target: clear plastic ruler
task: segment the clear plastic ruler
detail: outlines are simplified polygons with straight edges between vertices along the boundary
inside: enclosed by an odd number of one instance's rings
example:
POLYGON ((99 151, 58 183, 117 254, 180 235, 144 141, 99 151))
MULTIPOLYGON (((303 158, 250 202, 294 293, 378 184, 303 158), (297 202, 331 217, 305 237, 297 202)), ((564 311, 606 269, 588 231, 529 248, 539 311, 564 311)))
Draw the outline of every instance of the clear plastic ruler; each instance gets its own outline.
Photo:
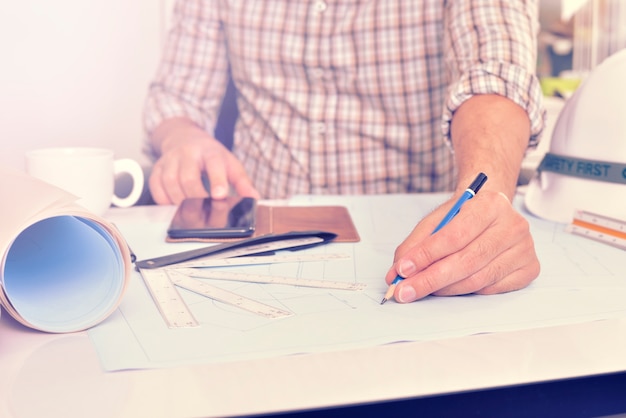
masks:
POLYGON ((255 283, 272 284, 283 284, 304 287, 345 290, 355 291, 364 289, 366 285, 362 283, 334 281, 318 279, 310 279, 268 275, 253 274, 219 270, 189 268, 173 269, 173 271, 189 276, 199 278, 255 283))
POLYGON ((168 272, 170 276, 171 281, 176 285, 201 295, 245 310, 267 318, 279 318, 294 315, 286 310, 274 307, 269 305, 234 293, 211 285, 207 283, 193 278, 179 271, 173 270, 168 272))
POLYGON ((145 283, 162 316, 169 328, 196 327, 199 325, 172 282, 167 272, 162 269, 139 269, 145 283))
POLYGON ((170 268, 207 267, 232 266, 268 264, 299 262, 320 261, 344 259, 351 257, 346 254, 299 254, 295 253, 293 254, 258 256, 240 256, 229 258, 204 258, 186 262, 180 263, 170 266, 170 268))
POLYGON ((626 250, 626 221, 624 221, 585 211, 577 210, 574 215, 573 222, 566 227, 566 231, 614 246, 615 247, 626 250))
MULTIPOLYGON (((152 269, 140 269, 143 278, 163 318, 170 328, 195 327, 199 325, 175 286, 184 287, 197 293, 270 318, 285 316, 285 311, 243 297, 191 278, 186 273, 187 280, 176 273, 178 267, 185 266, 201 267, 243 265, 329 260, 345 258, 350 256, 338 254, 290 254, 261 256, 247 255, 274 251, 291 247, 318 243, 324 240, 318 237, 304 237, 267 243, 231 250, 162 268, 152 269), (172 276, 176 277, 176 284, 172 280, 172 276)), ((318 281, 325 283, 327 288, 346 288, 346 283, 341 283, 333 287, 332 282, 318 281)), ((269 283, 275 283, 286 282, 293 279, 272 277, 273 281, 265 281, 269 283)), ((187 267, 188 272, 195 272, 201 269, 187 267)), ((246 277, 242 281, 251 282, 255 281, 246 277)), ((306 286, 304 282, 298 281, 297 285, 306 286)), ((310 283, 308 287, 321 287, 314 286, 310 283)))

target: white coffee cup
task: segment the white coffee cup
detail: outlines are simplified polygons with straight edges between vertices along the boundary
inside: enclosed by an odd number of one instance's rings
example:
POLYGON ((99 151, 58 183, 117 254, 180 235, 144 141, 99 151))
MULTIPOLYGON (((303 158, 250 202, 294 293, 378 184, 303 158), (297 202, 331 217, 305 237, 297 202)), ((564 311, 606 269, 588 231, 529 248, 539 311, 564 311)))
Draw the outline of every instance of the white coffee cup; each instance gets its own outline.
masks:
POLYGON ((112 204, 118 207, 128 207, 134 205, 140 199, 144 185, 144 176, 143 171, 139 163, 132 159, 115 159, 113 150, 103 148, 81 147, 57 147, 32 150, 26 154, 26 169, 27 173, 65 190, 79 198, 77 203, 94 213, 101 216, 112 204), (132 191, 125 197, 115 196, 115 177, 121 174, 128 174, 132 179, 132 191))

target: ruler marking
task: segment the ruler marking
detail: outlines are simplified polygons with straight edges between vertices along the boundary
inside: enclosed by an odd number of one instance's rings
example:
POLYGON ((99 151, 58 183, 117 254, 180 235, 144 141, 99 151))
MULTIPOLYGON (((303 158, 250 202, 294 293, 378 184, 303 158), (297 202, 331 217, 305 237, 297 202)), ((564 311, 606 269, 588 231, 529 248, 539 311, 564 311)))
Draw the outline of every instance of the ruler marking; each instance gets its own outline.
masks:
POLYGON ((349 255, 341 254, 290 254, 288 255, 248 256, 239 256, 231 258, 221 258, 201 259, 177 264, 167 267, 171 268, 208 267, 231 266, 251 265, 262 264, 271 264, 297 262, 325 261, 349 258, 349 255))
POLYGON ((142 277, 158 309, 169 328, 198 327, 199 325, 174 285, 171 281, 167 271, 160 269, 139 269, 142 277))
POLYGON ((595 224, 578 220, 574 220, 573 224, 583 229, 587 229, 595 231, 599 233, 605 234, 610 236, 614 236, 621 239, 626 239, 626 233, 611 229, 610 228, 595 224))
POLYGON ((334 281, 327 280, 298 278, 282 276, 266 275, 243 273, 226 271, 209 270, 189 268, 173 269, 187 276, 210 279, 268 284, 283 284, 303 287, 307 287, 355 291, 364 289, 366 285, 362 283, 354 283, 334 281))
POLYGON ((584 211, 576 211, 572 223, 566 227, 566 231, 574 234, 592 239, 596 241, 611 245, 621 249, 626 249, 626 232, 622 232, 626 229, 626 221, 622 221, 608 217, 584 211))
POLYGON ((321 242, 324 239, 317 237, 291 239, 273 243, 267 243, 241 249, 236 249, 158 269, 139 269, 142 277, 161 315, 169 328, 198 327, 198 323, 178 291, 177 286, 268 318, 278 318, 293 315, 292 313, 236 294, 195 279, 189 276, 258 283, 279 284, 288 284, 297 286, 347 290, 360 290, 364 288, 364 284, 311 279, 300 279, 287 277, 255 275, 235 273, 226 278, 227 272, 215 272, 219 277, 212 276, 208 270, 193 268, 198 267, 231 266, 276 263, 318 261, 349 258, 349 255, 339 254, 299 254, 256 256, 251 254, 255 254, 321 242))
POLYGON ((170 271, 170 275, 172 282, 176 285, 201 295, 248 311, 261 316, 272 319, 285 317, 294 315, 293 313, 240 295, 211 285, 207 283, 194 279, 179 271, 170 271))

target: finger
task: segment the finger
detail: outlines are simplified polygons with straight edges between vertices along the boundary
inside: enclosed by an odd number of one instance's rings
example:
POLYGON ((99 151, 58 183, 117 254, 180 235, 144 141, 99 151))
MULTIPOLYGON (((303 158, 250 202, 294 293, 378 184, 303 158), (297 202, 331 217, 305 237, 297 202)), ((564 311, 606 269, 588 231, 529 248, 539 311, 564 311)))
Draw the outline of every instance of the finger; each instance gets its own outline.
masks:
POLYGON ((210 194, 213 199, 223 199, 227 197, 229 193, 229 185, 226 165, 224 162, 222 153, 212 152, 203 158, 204 169, 206 172, 210 187, 210 194))
POLYGON ((407 279, 399 284, 395 291, 394 297, 401 303, 408 303, 422 298, 431 294, 436 294, 443 289, 445 289, 465 279, 480 270, 480 266, 489 262, 485 253, 477 253, 474 249, 475 245, 471 245, 466 249, 454 253, 446 257, 432 263, 427 267, 412 274, 405 274, 400 261, 399 274, 407 279))
POLYGON ((165 205, 173 203, 168 194, 163 184, 162 177, 162 168, 158 162, 154 164, 151 174, 149 178, 149 187, 151 195, 155 203, 161 205, 165 205))
POLYGON ((442 296, 456 295, 472 293, 489 294, 502 292, 506 292, 523 288, 536 278, 539 273, 539 263, 535 255, 531 239, 530 249, 528 245, 518 245, 510 250, 503 253, 477 272, 453 284, 434 292, 435 295, 442 296))
POLYGON ((433 230, 448 211, 453 204, 452 202, 447 202, 440 206, 426 216, 415 226, 411 232, 397 248, 394 254, 394 260, 398 260, 412 248, 417 246, 425 239, 431 235, 433 230))
POLYGON ((415 242, 415 235, 405 241, 396 250, 395 262, 387 272, 384 280, 389 284, 398 276, 407 279, 424 270, 432 266, 438 261, 454 253, 459 251, 471 242, 484 229, 480 229, 475 235, 470 231, 465 231, 461 234, 455 234, 453 229, 458 228, 457 221, 453 220, 445 233, 441 232, 434 239, 430 233, 424 238, 417 240, 417 243, 410 248, 406 248, 415 242), (404 253, 403 257, 398 255, 404 253))
POLYGON ((538 277, 540 270, 540 263, 537 261, 532 264, 524 266, 524 268, 517 270, 502 280, 498 281, 492 285, 485 287, 473 293, 487 295, 508 292, 522 289, 527 286, 538 277))
MULTIPOLYGON (((203 166, 199 163, 188 163, 186 164, 181 164, 178 169, 178 179, 179 189, 181 192, 183 198, 194 197, 206 197, 209 195, 204 186, 202 180, 202 172, 203 166)), ((178 194, 177 198, 181 198, 178 194)))
MULTIPOLYGON (((396 262, 395 266, 397 273, 406 278, 396 289, 396 298, 402 302, 409 302, 442 290, 475 274, 487 266, 503 253, 516 246, 520 240, 530 239, 529 252, 534 254, 527 222, 509 206, 505 200, 499 197, 495 199, 485 199, 468 210, 470 205, 438 233, 425 239, 418 247, 412 249, 407 255, 396 262)), ((485 286, 470 288, 471 281, 454 290, 461 293, 469 293, 485 286)), ((520 259, 510 259, 505 262, 512 266, 518 266, 520 259)), ((504 272, 492 272, 493 277, 504 277, 504 272)), ((498 264, 494 264, 494 270, 498 264)))
POLYGON ((231 153, 226 150, 226 157, 224 160, 226 164, 225 168, 228 181, 233 188, 236 194, 240 196, 251 197, 251 198, 260 199, 260 194, 256 189, 253 184, 240 161, 231 153))
POLYGON ((419 268, 410 260, 403 260, 403 257, 412 250, 416 252, 415 248, 419 248, 423 241, 432 235, 432 232, 453 204, 452 202, 448 202, 436 209, 424 218, 418 223, 407 237, 396 249, 394 253, 394 263, 388 271, 385 277, 385 281, 389 284, 399 275, 405 278, 413 274, 419 268))
MULTIPOLYGON (((397 266, 405 266, 404 274, 409 275, 407 270, 420 271, 434 263, 450 255, 461 251, 480 237, 481 247, 474 248, 480 253, 493 254, 503 251, 504 241, 510 241, 508 248, 516 239, 518 234, 527 234, 527 223, 510 205, 507 200, 492 192, 479 195, 467 202, 461 211, 444 227, 435 234, 431 233, 417 245, 407 250, 404 256, 400 257, 397 261, 397 266), (413 261, 414 268, 410 268, 408 261, 413 261), (491 234, 481 237, 488 229, 491 234), (515 231, 506 229, 519 228, 515 231)), ((428 225, 437 224, 442 216, 439 212, 446 212, 445 207, 437 210, 437 217, 429 216, 428 225)))
POLYGON ((169 160, 164 160, 159 164, 160 170, 159 178, 162 186, 167 196, 168 201, 174 204, 178 205, 186 196, 181 186, 179 175, 179 165, 177 160, 171 159, 169 160))
POLYGON ((475 241, 487 230, 492 227, 496 219, 496 215, 488 212, 482 212, 473 207, 468 203, 467 208, 450 221, 448 225, 435 234, 424 238, 422 242, 408 252, 396 262, 398 273, 407 278, 418 272, 434 266, 440 260, 449 257, 457 263, 455 267, 459 269, 467 269, 471 267, 467 264, 463 264, 471 260, 470 255, 492 253, 495 245, 483 238, 481 241, 483 248, 476 246, 475 241), (473 244, 473 252, 467 251, 466 246, 473 244))
POLYGON ((249 179, 241 179, 236 183, 234 187, 238 195, 246 197, 250 197, 256 199, 262 199, 260 194, 253 185, 249 179))

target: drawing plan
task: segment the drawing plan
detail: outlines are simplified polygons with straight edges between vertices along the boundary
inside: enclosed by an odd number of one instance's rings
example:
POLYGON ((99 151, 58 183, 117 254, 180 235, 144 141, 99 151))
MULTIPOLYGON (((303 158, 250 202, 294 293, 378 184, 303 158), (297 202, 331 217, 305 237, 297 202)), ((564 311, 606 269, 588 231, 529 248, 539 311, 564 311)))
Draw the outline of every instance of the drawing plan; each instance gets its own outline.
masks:
MULTIPOLYGON (((332 243, 294 252, 278 251, 273 262, 231 265, 218 263, 209 267, 172 267, 168 275, 198 326, 168 328, 140 274, 136 273, 118 310, 105 321, 88 332, 106 370, 165 367, 189 364, 221 362, 325 351, 345 350, 383 344, 457 337, 481 333, 544 327, 626 316, 626 277, 623 272, 624 251, 565 232, 565 226, 529 217, 542 269, 541 276, 526 289, 506 294, 487 296, 430 297, 415 303, 403 305, 392 300, 381 306, 380 301, 387 288, 384 277, 392 262, 394 250, 419 220, 445 199, 445 195, 394 195, 358 197, 309 196, 290 199, 290 205, 342 205, 348 208, 361 237, 359 243, 332 243)), ((128 217, 114 220, 140 258, 153 257, 190 248, 164 243, 168 220, 136 222, 128 217)))

